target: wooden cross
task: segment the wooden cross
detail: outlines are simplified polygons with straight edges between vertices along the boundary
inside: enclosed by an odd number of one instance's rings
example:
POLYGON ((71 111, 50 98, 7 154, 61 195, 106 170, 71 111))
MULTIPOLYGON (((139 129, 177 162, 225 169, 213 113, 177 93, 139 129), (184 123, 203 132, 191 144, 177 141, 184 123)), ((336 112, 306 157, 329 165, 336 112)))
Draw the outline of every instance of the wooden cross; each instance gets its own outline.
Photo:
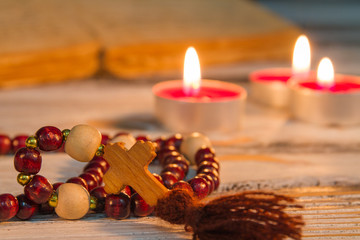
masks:
POLYGON ((164 196, 169 191, 148 171, 148 166, 155 157, 156 155, 154 147, 151 142, 137 141, 130 150, 127 150, 122 143, 113 143, 107 144, 104 150, 104 157, 110 166, 103 179, 105 184, 104 188, 106 192, 116 194, 120 192, 125 185, 129 185, 136 190, 139 194, 149 205, 154 206, 156 205, 158 199, 164 196))

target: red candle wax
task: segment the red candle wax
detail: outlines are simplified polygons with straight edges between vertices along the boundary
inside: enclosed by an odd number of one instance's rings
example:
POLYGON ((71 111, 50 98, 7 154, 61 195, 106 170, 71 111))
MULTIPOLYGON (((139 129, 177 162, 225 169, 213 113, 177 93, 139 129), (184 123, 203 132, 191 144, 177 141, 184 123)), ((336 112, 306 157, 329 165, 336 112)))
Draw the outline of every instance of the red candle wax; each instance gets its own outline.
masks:
POLYGON ((203 80, 200 90, 197 95, 190 96, 186 95, 183 90, 183 86, 182 81, 171 81, 162 83, 161 87, 154 88, 154 92, 157 96, 168 99, 173 100, 179 101, 194 102, 215 102, 228 101, 239 97, 244 91, 242 87, 230 83, 211 80, 203 80))
POLYGON ((266 83, 270 83, 275 81, 278 82, 286 83, 292 76, 292 69, 288 68, 273 68, 271 69, 264 69, 252 72, 250 75, 250 80, 253 81, 257 81, 266 83))
POLYGON ((316 77, 314 76, 309 77, 308 79, 304 81, 299 83, 299 86, 317 91, 321 91, 335 93, 347 93, 356 92, 356 91, 360 92, 360 84, 359 79, 353 76, 345 75, 336 75, 335 78, 335 82, 331 85, 329 86, 325 86, 321 84, 316 81, 316 77))

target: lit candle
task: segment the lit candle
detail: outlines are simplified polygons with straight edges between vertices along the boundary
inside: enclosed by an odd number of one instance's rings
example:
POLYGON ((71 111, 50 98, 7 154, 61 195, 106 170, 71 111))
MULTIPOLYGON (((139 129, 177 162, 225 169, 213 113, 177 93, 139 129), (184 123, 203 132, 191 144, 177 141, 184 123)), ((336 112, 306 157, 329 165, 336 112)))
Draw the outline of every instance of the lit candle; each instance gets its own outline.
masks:
POLYGON ((310 46, 308 39, 305 35, 301 35, 297 40, 294 48, 293 57, 292 68, 275 68, 258 70, 251 73, 249 77, 251 85, 251 97, 256 101, 262 104, 274 107, 280 108, 284 108, 288 106, 289 98, 289 90, 287 86, 287 81, 293 76, 299 75, 303 76, 307 76, 309 74, 311 61, 310 46))
POLYGON ((320 62, 316 75, 312 74, 305 78, 295 77, 289 81, 289 87, 291 91, 291 106, 290 111, 293 117, 302 120, 314 123, 329 125, 343 125, 360 124, 360 78, 356 76, 334 74, 334 69, 332 63, 329 58, 323 58, 320 62))
POLYGON ((186 133, 196 131, 207 133, 214 132, 228 132, 240 129, 247 94, 245 89, 235 84, 221 81, 201 79, 199 59, 194 48, 189 48, 185 56, 184 69, 184 80, 179 80, 167 81, 156 84, 153 88, 153 92, 155 96, 155 114, 164 127, 172 131, 186 133))

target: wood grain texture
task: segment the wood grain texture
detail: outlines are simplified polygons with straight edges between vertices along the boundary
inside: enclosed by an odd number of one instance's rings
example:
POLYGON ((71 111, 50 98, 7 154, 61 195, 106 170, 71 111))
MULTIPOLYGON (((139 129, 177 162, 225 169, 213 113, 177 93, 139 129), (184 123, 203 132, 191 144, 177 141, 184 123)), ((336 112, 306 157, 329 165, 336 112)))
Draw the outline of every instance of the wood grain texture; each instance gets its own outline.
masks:
POLYGON ((131 149, 127 150, 122 143, 107 144, 104 151, 104 157, 110 165, 109 169, 105 174, 103 179, 105 186, 104 188, 107 193, 115 194, 120 192, 124 186, 128 185, 135 189, 144 199, 150 206, 156 206, 158 200, 164 196, 168 190, 149 172, 148 167, 151 162, 156 156, 153 144, 149 142, 137 141, 131 149))

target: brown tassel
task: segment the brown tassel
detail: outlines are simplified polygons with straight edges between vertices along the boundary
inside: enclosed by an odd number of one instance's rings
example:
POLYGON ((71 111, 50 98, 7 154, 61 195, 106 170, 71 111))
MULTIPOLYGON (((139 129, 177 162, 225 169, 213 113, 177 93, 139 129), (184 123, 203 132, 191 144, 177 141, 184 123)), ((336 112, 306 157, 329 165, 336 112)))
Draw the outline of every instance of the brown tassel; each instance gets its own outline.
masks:
MULTIPOLYGON (((156 215, 161 218, 173 224, 185 224, 185 230, 193 232, 194 239, 209 240, 227 239, 231 240, 238 239, 255 240, 259 239, 264 240, 268 239, 275 240, 282 239, 289 237, 297 240, 301 239, 301 229, 304 224, 301 216, 291 216, 283 211, 286 207, 289 207, 288 203, 293 203, 294 199, 289 197, 258 191, 251 191, 218 198, 206 203, 201 202, 195 198, 192 194, 184 190, 175 189, 171 191, 164 197, 158 200, 156 208, 156 215)), ((302 207, 297 205, 293 205, 290 207, 302 207)))

